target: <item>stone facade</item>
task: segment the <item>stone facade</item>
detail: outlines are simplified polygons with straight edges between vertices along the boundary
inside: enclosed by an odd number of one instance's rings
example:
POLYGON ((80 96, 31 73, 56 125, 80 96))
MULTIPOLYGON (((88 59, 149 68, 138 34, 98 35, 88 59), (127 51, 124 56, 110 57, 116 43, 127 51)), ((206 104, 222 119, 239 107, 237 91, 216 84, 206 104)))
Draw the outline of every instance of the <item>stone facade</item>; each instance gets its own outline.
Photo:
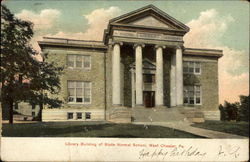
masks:
MULTIPOLYGON (((104 32, 104 38, 102 42, 52 38, 46 38, 38 43, 44 53, 48 53, 49 58, 45 61, 55 62, 60 66, 65 66, 64 73, 61 77, 61 91, 58 97, 65 102, 60 109, 44 109, 42 115, 43 121, 106 120, 115 121, 114 116, 120 122, 130 120, 133 109, 148 107, 161 108, 162 113, 169 108, 178 109, 196 110, 203 113, 206 119, 218 119, 218 60, 222 55, 222 50, 185 48, 183 45, 183 37, 189 30, 189 28, 152 5, 150 5, 132 12, 110 20, 107 28, 104 32), (91 82, 91 102, 87 104, 83 103, 82 99, 73 103, 69 99, 69 87, 68 82, 72 81, 91 82), (85 55, 90 56, 91 60, 91 66, 89 69, 69 67, 67 59, 68 55, 75 55, 75 57, 85 55), (185 62, 190 62, 190 65, 197 64, 189 69, 196 70, 192 73, 183 73, 185 62), (185 92, 185 86, 196 86, 194 91, 185 92), (185 98, 188 93, 188 104, 185 98)), ((76 87, 74 92, 80 89, 76 87)))
POLYGON ((61 91, 57 97, 64 102, 61 108, 51 110, 47 108, 43 110, 42 117, 45 121, 62 120, 66 120, 67 112, 82 112, 84 117, 85 112, 90 112, 93 120, 105 120, 105 111, 104 113, 105 107, 105 78, 104 59, 105 55, 103 49, 95 49, 91 48, 91 49, 85 47, 79 48, 69 48, 62 46, 57 48, 51 47, 47 47, 43 48, 43 52, 48 54, 48 59, 45 61, 52 62, 56 62, 57 66, 64 67, 63 76, 62 74, 60 79, 61 85, 61 91), (94 88, 91 88, 91 104, 68 103, 68 91, 67 87, 68 81, 78 81, 91 82, 91 86, 94 88), (91 65, 90 69, 86 69, 74 68, 74 69, 67 67, 67 56, 72 54, 81 56, 83 55, 87 55, 91 57, 91 65), (56 116, 50 114, 57 114, 56 116))

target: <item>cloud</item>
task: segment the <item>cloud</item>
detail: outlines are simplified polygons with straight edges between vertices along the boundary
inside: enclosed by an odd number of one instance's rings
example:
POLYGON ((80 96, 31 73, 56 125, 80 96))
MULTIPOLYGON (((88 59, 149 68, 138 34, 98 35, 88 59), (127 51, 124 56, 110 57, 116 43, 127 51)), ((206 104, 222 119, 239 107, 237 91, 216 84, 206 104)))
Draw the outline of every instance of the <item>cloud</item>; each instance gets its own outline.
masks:
POLYGON ((59 17, 61 13, 61 12, 55 9, 48 9, 40 10, 42 11, 38 14, 28 10, 24 9, 19 13, 15 15, 17 17, 21 19, 30 21, 34 23, 34 29, 36 30, 47 29, 52 28, 56 21, 59 17))
POLYGON ((214 9, 211 9, 201 12, 199 17, 196 19, 194 19, 187 23, 187 26, 191 27, 190 28, 190 32, 184 37, 185 43, 186 46, 193 47, 205 47, 207 48, 217 46, 220 44, 219 40, 223 35, 226 31, 229 23, 234 21, 233 17, 229 15, 221 17, 218 12, 214 9))
POLYGON ((48 36, 62 38, 78 39, 87 40, 102 40, 103 36, 103 32, 107 27, 109 20, 118 15, 122 11, 117 7, 113 7, 113 6, 106 9, 102 8, 94 10, 90 13, 82 16, 87 20, 88 28, 86 31, 75 33, 59 31, 58 33, 52 35, 52 34, 46 35, 48 36))
MULTIPOLYGON (((33 38, 32 37, 31 43, 34 48, 35 49, 40 52, 41 50, 37 42, 42 40, 42 37, 46 37, 67 38, 71 39, 90 40, 102 40, 103 36, 103 32, 106 27, 107 29, 107 27, 109 20, 118 15, 122 11, 117 7, 110 7, 106 9, 102 8, 94 10, 88 14, 82 16, 87 20, 88 27, 86 31, 79 32, 75 33, 71 32, 67 32, 59 31, 55 34, 43 34, 40 32, 36 32, 36 33, 33 38)), ((36 14, 30 11, 24 10, 21 13, 17 14, 18 17, 27 20, 29 20, 35 23, 35 27, 37 26, 38 29, 44 29, 49 28, 53 26, 53 22, 59 17, 60 13, 58 10, 50 9, 45 9, 47 10, 42 10, 40 14, 36 14), (40 24, 46 24, 44 25, 38 25, 40 24)), ((41 59, 39 55, 39 59, 41 59)))
POLYGON ((231 48, 226 45, 220 40, 227 31, 228 25, 233 22, 234 22, 234 18, 230 15, 222 16, 214 9, 210 9, 200 13, 199 17, 190 21, 186 25, 190 27, 190 32, 185 35, 184 39, 186 47, 203 48, 219 49, 223 50, 224 56, 219 59, 219 87, 220 103, 222 103, 226 100, 232 102, 239 100, 238 96, 242 94, 247 95, 249 94, 248 87, 249 80, 248 69, 248 55, 246 51, 242 50, 238 50, 231 48))

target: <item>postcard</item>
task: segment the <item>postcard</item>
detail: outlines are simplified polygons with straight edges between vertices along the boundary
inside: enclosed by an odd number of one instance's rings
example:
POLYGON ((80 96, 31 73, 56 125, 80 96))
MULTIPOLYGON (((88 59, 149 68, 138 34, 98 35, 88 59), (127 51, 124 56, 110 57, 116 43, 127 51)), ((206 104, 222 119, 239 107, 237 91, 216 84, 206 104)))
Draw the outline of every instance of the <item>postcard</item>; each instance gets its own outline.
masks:
POLYGON ((1 131, 1 161, 8 161, 248 161, 249 157, 249 31, 249 1, 136 1, 83 1, 54 0, 50 1, 34 0, 6 0, 1 3, 1 131))

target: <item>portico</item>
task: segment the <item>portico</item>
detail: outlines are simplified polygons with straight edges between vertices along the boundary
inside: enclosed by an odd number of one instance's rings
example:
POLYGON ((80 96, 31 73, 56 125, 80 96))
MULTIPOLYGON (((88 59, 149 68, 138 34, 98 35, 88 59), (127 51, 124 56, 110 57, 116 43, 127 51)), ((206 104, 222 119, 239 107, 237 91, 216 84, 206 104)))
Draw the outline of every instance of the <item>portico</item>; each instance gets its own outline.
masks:
MULTIPOLYGON (((132 89, 132 94, 131 92, 132 100, 132 106, 145 106, 143 100, 143 92, 145 89, 145 84, 143 80, 143 74, 145 73, 143 69, 143 48, 148 44, 138 43, 133 45, 135 64, 135 69, 131 70, 132 84, 131 83, 132 89)), ((178 47, 173 47, 175 52, 171 56, 171 73, 170 77, 171 91, 170 89, 171 106, 176 106, 183 105, 183 85, 182 62, 182 51, 181 47, 177 46, 178 47)), ((163 72, 164 70, 163 65, 164 61, 163 56, 167 45, 154 45, 154 52, 153 54, 155 58, 155 69, 153 73, 155 76, 155 84, 153 90, 155 93, 154 97, 155 106, 164 106, 163 80, 163 72)), ((125 43, 121 42, 113 43, 112 60, 112 102, 113 105, 123 105, 121 101, 122 101, 121 96, 121 77, 120 79, 121 73, 120 66, 121 54, 121 46, 125 43)))

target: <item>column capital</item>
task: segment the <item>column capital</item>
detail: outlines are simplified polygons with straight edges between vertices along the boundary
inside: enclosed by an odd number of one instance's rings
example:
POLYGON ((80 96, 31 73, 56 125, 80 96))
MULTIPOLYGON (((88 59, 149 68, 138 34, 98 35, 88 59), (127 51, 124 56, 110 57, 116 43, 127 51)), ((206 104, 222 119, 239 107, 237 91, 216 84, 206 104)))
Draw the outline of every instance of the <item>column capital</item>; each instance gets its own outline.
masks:
POLYGON ((167 47, 164 45, 155 45, 155 49, 161 48, 164 49, 167 47))
POLYGON ((141 46, 143 49, 145 46, 146 45, 141 43, 138 43, 134 44, 133 48, 135 49, 137 46, 141 46))
POLYGON ((183 49, 183 46, 178 45, 174 47, 176 48, 174 49, 183 49))
POLYGON ((116 43, 117 44, 121 46, 123 45, 123 42, 112 42, 111 44, 113 47, 116 43))

